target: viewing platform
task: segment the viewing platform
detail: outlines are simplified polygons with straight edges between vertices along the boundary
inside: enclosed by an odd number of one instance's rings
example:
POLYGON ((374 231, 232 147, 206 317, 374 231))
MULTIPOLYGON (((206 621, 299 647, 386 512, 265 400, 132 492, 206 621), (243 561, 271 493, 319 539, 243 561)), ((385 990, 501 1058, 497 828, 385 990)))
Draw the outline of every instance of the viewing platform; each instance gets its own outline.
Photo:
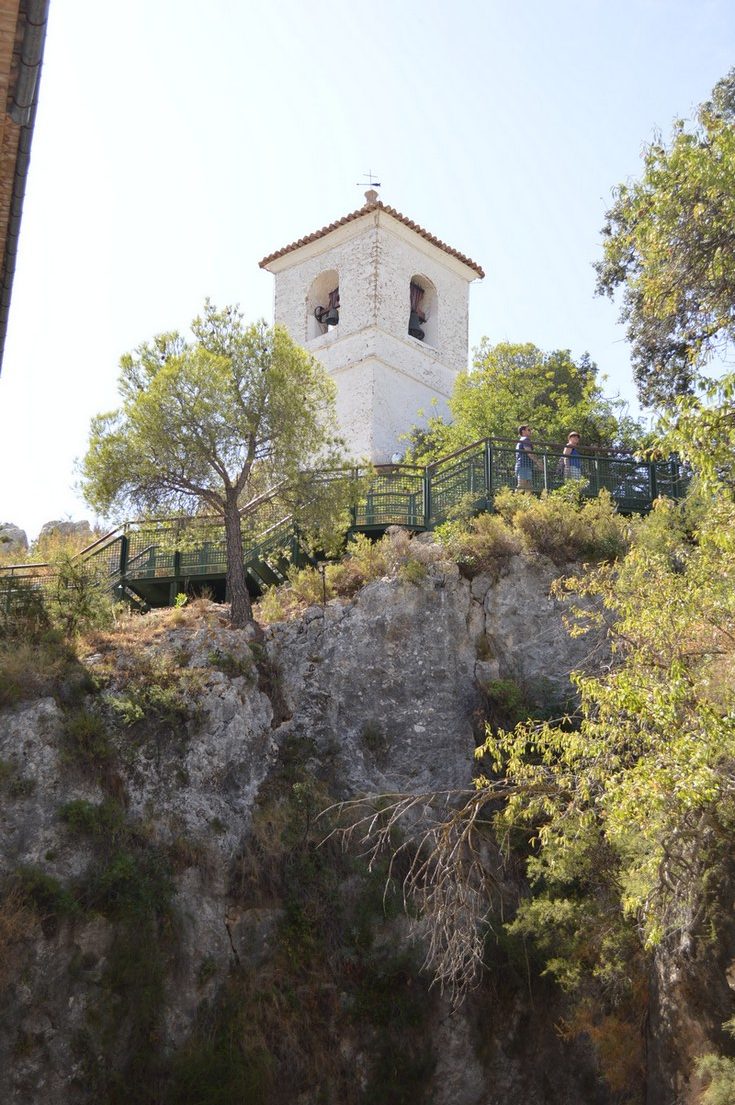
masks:
MULTIPOLYGON (((324 485, 337 478, 352 480, 356 491, 345 536, 358 532, 379 536, 392 524, 417 532, 432 530, 461 509, 464 514, 492 511, 495 494, 503 488, 516 489, 515 442, 486 438, 424 467, 402 463, 313 473, 314 484, 324 485)), ((143 608, 172 605, 179 593, 199 593, 206 587, 219 602, 226 599, 226 557, 223 522, 210 517, 184 517, 125 522, 79 553, 79 558, 115 596, 143 608)), ((593 498, 606 489, 622 514, 646 513, 658 497, 683 498, 689 478, 678 459, 644 460, 622 453, 592 449, 579 452, 577 484, 583 497, 593 498)), ((291 565, 301 566, 312 561, 280 487, 256 498, 242 510, 241 528, 248 584, 252 596, 258 596, 266 587, 284 582, 291 565)), ((10 609, 14 594, 28 587, 49 589, 57 578, 52 564, 22 564, 0 568, 0 599, 10 609)), ((552 492, 565 484, 561 445, 535 444, 532 493, 552 492)))

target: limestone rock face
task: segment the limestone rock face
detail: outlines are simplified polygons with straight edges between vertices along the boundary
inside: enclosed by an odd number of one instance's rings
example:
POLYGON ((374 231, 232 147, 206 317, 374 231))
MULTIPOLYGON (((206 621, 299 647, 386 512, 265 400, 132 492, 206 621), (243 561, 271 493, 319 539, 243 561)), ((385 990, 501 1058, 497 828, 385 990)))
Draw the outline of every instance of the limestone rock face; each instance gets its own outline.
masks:
POLYGON ((509 571, 492 586, 482 579, 475 580, 473 586, 476 593, 484 593, 485 630, 490 652, 495 658, 499 678, 511 678, 520 683, 528 699, 535 705, 555 700, 561 705, 570 693, 569 675, 573 670, 589 670, 607 657, 606 643, 599 636, 589 635, 573 638, 566 631, 563 619, 567 604, 550 594, 552 582, 560 574, 551 563, 540 557, 528 558, 516 557, 509 571))
POLYGON ((28 543, 27 536, 24 530, 12 523, 0 523, 0 553, 21 554, 28 552, 28 543))
POLYGON ((288 1095, 252 1098, 315 1105, 326 1100, 349 1104, 386 1099, 377 1077, 398 1068, 416 1089, 412 1101, 447 1105, 613 1105, 586 1045, 561 1041, 555 1026, 564 1018, 552 985, 536 978, 530 999, 528 970, 500 957, 488 984, 454 1013, 417 970, 407 965, 421 936, 399 911, 393 917, 358 861, 345 862, 336 847, 305 848, 320 801, 396 791, 412 793, 469 787, 488 694, 498 680, 516 679, 530 698, 567 699, 569 670, 587 661, 590 644, 565 635, 562 604, 550 596, 552 565, 517 557, 501 580, 462 578, 455 566, 437 560, 416 585, 388 577, 369 584, 349 602, 333 601, 266 630, 265 638, 229 629, 220 610, 155 612, 137 621, 112 652, 104 640, 82 662, 103 689, 72 705, 64 695, 20 703, 0 713, 0 889, 22 874, 43 906, 32 911, 7 899, 0 911, 0 1101, 25 1105, 90 1105, 101 1097, 106 1068, 137 1070, 132 1040, 155 1040, 169 1063, 213 1013, 234 978, 236 998, 255 993, 248 1017, 273 1010, 267 1037, 254 1037, 258 1049, 268 1045, 288 1095), (161 1019, 141 1037, 131 1030, 126 988, 115 990, 122 950, 132 951, 132 979, 152 940, 165 938, 168 913, 152 928, 132 928, 115 895, 150 894, 148 867, 125 874, 137 855, 171 871, 177 943, 165 952, 161 1019), (69 802, 80 819, 112 800, 128 828, 79 832, 69 820, 69 802), (64 912, 57 903, 64 888, 95 887, 94 905, 64 912), (329 1041, 322 1072, 305 1074, 320 1031, 329 1041), (105 725, 106 743, 90 757, 95 720, 105 725), (88 741, 73 747, 74 731, 88 741))
POLYGON ((81 545, 94 542, 94 534, 87 520, 77 521, 51 520, 44 524, 39 534, 38 540, 39 544, 53 537, 78 540, 81 545))
POLYGON ((655 952, 651 979, 651 1025, 649 1055, 649 1089, 646 1105, 700 1105, 703 1086, 693 1069, 696 1059, 710 1052, 730 1053, 732 1043, 722 1025, 731 1018, 735 988, 735 905, 732 888, 735 884, 735 868, 732 863, 729 878, 720 885, 720 908, 717 939, 692 939, 696 923, 678 939, 667 938, 655 952))
POLYGON ((439 570, 422 586, 406 585, 395 579, 378 580, 366 586, 349 606, 335 602, 309 609, 302 620, 275 626, 270 632, 269 652, 280 673, 290 718, 279 734, 309 738, 317 761, 329 763, 347 794, 429 790, 468 786, 474 745, 473 717, 480 701, 474 675, 476 655, 474 640, 482 624, 482 608, 472 600, 469 584, 454 570, 439 570))

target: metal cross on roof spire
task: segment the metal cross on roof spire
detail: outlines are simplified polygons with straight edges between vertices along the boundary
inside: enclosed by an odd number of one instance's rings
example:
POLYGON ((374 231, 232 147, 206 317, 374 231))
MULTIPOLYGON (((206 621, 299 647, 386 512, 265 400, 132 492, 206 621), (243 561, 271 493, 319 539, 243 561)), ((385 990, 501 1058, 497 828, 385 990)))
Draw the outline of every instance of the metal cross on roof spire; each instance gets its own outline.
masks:
POLYGON ((368 181, 357 182, 357 186, 363 186, 367 185, 371 188, 378 188, 382 185, 377 180, 373 179, 373 175, 371 170, 368 170, 364 175, 368 176, 368 181))
POLYGON ((370 204, 376 202, 378 198, 378 192, 375 190, 381 186, 380 182, 374 179, 371 169, 365 174, 368 178, 369 181, 357 182, 358 187, 368 185, 368 189, 365 193, 366 204, 370 204))

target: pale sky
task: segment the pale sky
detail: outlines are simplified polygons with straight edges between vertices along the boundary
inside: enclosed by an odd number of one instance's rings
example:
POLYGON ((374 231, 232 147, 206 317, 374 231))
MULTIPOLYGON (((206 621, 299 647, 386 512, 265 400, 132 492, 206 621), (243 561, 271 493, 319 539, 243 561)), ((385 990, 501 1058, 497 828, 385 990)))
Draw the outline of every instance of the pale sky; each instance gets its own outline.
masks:
POLYGON ((316 5, 290 0, 125 0, 52 0, 44 66, 0 389, 0 520, 21 525, 32 539, 47 519, 94 517, 74 493, 74 461, 85 452, 90 417, 115 406, 119 356, 163 329, 185 329, 208 295, 219 305, 238 302, 249 319, 272 316, 272 277, 258 268, 260 258, 363 205, 363 173, 371 168, 381 182, 380 198, 483 266, 487 274, 470 292, 470 341, 532 341, 545 350, 588 351, 608 378, 607 390, 634 401, 628 350, 614 303, 594 297, 593 262, 600 257, 600 230, 616 184, 640 172, 640 149, 658 127, 667 138, 674 118, 687 117, 735 63, 735 7, 730 0, 483 0, 372 0, 316 5))

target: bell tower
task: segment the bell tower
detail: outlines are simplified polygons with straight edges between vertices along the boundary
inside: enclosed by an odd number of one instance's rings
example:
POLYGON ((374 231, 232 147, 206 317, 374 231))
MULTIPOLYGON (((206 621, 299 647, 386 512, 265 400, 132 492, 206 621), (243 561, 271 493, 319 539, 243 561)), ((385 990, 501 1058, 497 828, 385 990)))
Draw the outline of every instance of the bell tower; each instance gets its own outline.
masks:
POLYGON ((284 326, 294 340, 319 358, 338 386, 337 410, 341 428, 353 457, 385 463, 405 448, 400 437, 419 421, 419 410, 429 411, 435 400, 438 413, 444 412, 457 374, 467 366, 469 284, 485 275, 481 267, 378 199, 377 191, 369 189, 363 207, 264 258, 259 265, 275 275, 275 321, 284 326))

